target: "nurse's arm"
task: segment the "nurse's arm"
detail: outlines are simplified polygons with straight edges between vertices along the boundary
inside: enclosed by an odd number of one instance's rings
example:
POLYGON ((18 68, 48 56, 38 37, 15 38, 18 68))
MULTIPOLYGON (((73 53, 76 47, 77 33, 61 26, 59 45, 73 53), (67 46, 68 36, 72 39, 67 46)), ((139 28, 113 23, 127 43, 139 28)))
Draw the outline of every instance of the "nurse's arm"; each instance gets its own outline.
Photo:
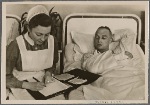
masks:
POLYGON ((15 66, 17 63, 17 59, 19 54, 19 50, 16 40, 14 40, 14 41, 10 43, 7 47, 6 54, 6 87, 9 88, 22 88, 23 81, 19 81, 18 79, 13 76, 13 70, 15 66))

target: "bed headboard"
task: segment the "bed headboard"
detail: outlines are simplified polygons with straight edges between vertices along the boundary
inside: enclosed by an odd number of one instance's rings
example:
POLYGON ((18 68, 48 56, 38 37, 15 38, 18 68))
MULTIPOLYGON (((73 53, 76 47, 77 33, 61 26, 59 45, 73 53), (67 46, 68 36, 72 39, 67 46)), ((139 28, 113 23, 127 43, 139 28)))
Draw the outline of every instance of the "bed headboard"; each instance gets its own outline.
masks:
POLYGON ((71 31, 75 31, 88 34, 94 34, 96 30, 99 26, 109 26, 113 33, 115 31, 113 30, 120 29, 128 28, 132 30, 134 30, 133 31, 137 36, 136 35, 137 41, 135 41, 139 44, 140 44, 141 36, 141 21, 139 17, 135 15, 131 14, 98 14, 90 13, 86 14, 80 13, 75 13, 77 14, 72 14, 66 17, 64 21, 63 27, 64 33, 63 38, 64 46, 69 43, 71 42, 71 38, 70 33, 71 31))
POLYGON ((7 26, 6 31, 6 35, 7 45, 10 45, 8 44, 16 38, 16 37, 20 35, 20 23, 19 23, 21 19, 21 18, 16 15, 8 14, 6 16, 6 28, 7 26))

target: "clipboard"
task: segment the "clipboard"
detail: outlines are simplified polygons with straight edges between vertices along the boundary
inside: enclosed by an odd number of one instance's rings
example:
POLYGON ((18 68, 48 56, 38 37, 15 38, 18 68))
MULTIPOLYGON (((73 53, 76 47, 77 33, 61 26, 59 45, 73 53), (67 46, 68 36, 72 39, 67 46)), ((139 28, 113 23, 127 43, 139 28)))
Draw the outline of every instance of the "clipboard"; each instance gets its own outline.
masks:
POLYGON ((65 85, 70 85, 70 87, 66 89, 59 91, 53 94, 47 95, 49 96, 44 96, 43 94, 38 91, 32 91, 27 89, 27 90, 35 100, 46 100, 59 95, 64 94, 65 96, 71 91, 81 86, 82 85, 86 85, 91 83, 98 79, 98 78, 102 76, 97 74, 96 74, 86 71, 79 69, 74 69, 70 71, 62 74, 61 75, 65 74, 69 74, 73 76, 64 80, 62 80, 58 78, 56 77, 58 76, 55 76, 53 77, 62 83, 67 84, 65 85), (71 81, 75 80, 74 79, 86 80, 79 84, 72 83, 71 81))
POLYGON ((62 82, 70 85, 75 88, 76 88, 82 85, 86 85, 91 83, 95 81, 100 77, 101 77, 101 75, 92 73, 91 72, 79 69, 74 69, 68 72, 65 72, 72 75, 75 77, 65 80, 61 80, 57 79, 62 82), (76 84, 71 82, 71 80, 76 79, 76 78, 79 79, 83 80, 84 82, 80 84, 76 84), (87 81, 84 81, 85 80, 87 81))

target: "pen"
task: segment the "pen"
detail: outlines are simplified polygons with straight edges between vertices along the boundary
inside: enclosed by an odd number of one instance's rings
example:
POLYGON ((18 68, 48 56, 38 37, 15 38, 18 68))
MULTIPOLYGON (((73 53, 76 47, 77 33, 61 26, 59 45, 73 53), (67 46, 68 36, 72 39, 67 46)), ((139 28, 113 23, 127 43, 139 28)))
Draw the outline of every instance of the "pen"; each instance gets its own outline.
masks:
POLYGON ((32 78, 35 80, 37 81, 35 82, 41 82, 39 80, 34 77, 32 78))
MULTIPOLYGON (((34 77, 32 78, 35 80, 37 81, 35 82, 41 82, 39 80, 34 77)), ((44 86, 46 87, 45 83, 44 86)))

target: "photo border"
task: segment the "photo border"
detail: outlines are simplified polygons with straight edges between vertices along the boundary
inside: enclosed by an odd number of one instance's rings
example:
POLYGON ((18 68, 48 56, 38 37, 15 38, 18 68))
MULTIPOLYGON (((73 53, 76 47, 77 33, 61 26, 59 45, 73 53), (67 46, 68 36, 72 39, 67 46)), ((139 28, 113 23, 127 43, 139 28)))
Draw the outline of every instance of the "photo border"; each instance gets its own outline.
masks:
MULTIPOLYGON (((63 104, 98 104, 124 104, 135 103, 135 101, 134 100, 130 101, 132 100, 84 100, 80 101, 76 100, 44 100, 44 103, 43 100, 29 100, 31 101, 19 100, 15 101, 9 100, 5 100, 4 102, 4 98, 6 95, 6 89, 4 89, 4 86, 6 86, 5 79, 5 75, 2 75, 6 73, 5 71, 6 67, 3 65, 6 65, 6 40, 3 40, 7 38, 4 36, 6 33, 6 28, 3 27, 6 27, 6 4, 17 4, 15 3, 22 4, 28 4, 26 3, 33 4, 41 4, 41 3, 39 0, 34 0, 26 2, 18 0, 17 0, 14 2, 10 0, 6 0, 12 2, 3 2, 1 3, 2 17, 1 27, 2 31, 1 38, 1 103, 4 104, 22 104, 20 103, 27 104, 32 104, 30 103, 39 104, 63 104), (125 101, 129 101, 129 103, 127 102, 123 102, 125 101), (5 102, 6 101, 8 102, 5 102)), ((145 6, 145 35, 148 35, 148 36, 145 36, 145 57, 146 55, 145 59, 147 63, 145 63, 145 74, 147 73, 145 76, 145 82, 148 87, 148 71, 149 64, 148 66, 149 59, 149 25, 149 18, 148 14, 149 14, 148 0, 147 2, 143 1, 145 6)), ((146 100, 143 101, 139 100, 137 101, 136 99, 136 103, 148 103, 148 97, 146 97, 146 100)), ((127 2, 121 1, 111 2, 109 1, 109 4, 112 5, 117 3, 120 4, 119 2, 125 3, 127 2)), ((103 3, 107 5, 108 3, 107 1, 95 1, 94 0, 94 4, 97 2, 101 2, 103 5, 103 3)), ((75 3, 77 2, 75 1, 68 1, 67 0, 68 4, 75 3)), ((45 0, 41 2, 42 4, 49 3, 49 1, 45 1, 45 0)), ((51 3, 59 3, 62 1, 51 1, 51 3)), ((148 88, 146 88, 145 90, 146 92, 144 93, 148 96, 148 88)), ((85 1, 78 1, 78 3, 81 3, 85 1)), ((86 1, 86 2, 90 2, 92 4, 93 1, 86 1)), ((138 1, 135 3, 140 3, 142 2, 138 1)), ((134 3, 136 2, 134 0, 132 3, 134 3)), ((127 5, 129 3, 125 4, 127 5)), ((64 3, 63 1, 62 3, 64 3)))

